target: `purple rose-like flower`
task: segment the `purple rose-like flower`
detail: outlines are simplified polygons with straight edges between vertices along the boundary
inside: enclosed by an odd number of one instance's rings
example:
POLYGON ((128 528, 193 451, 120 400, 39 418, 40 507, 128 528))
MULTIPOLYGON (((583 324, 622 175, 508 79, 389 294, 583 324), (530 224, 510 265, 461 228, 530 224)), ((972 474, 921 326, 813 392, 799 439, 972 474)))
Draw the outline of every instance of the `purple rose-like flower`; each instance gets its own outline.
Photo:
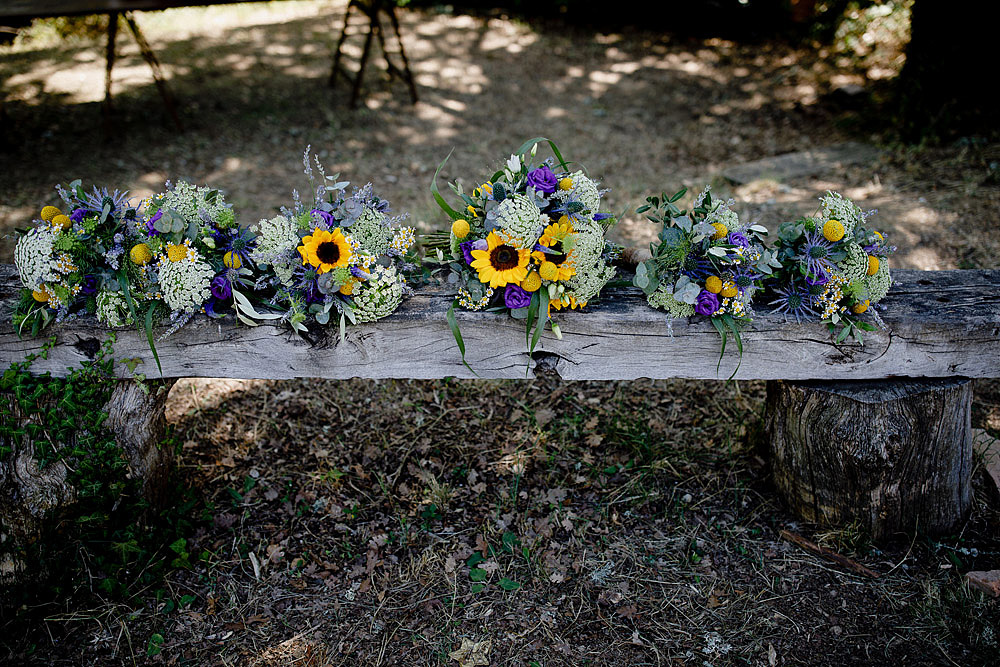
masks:
POLYGON ((71 222, 81 222, 87 213, 87 209, 83 208, 75 208, 70 215, 71 222))
POLYGON ((750 241, 742 232, 731 232, 728 236, 729 243, 735 246, 746 248, 750 248, 750 241))
POLYGON ((210 291, 215 298, 221 300, 228 300, 232 295, 232 286, 226 275, 220 274, 213 279, 210 285, 210 291))
POLYGON ((85 275, 81 284, 81 293, 85 295, 90 295, 96 293, 98 284, 97 276, 91 274, 89 275, 85 275))
POLYGON ((596 222, 602 221, 611 217, 611 215, 607 213, 595 213, 593 216, 593 220, 596 222))
POLYGON ((329 227, 333 228, 337 226, 336 220, 332 214, 326 211, 319 209, 312 209, 310 213, 314 216, 319 216, 329 227))
POLYGON ((516 284, 508 284, 504 293, 504 302, 506 306, 511 309, 515 309, 527 307, 530 303, 531 299, 531 295, 516 284))
POLYGON ((467 265, 471 265, 474 259, 470 252, 473 250, 484 250, 488 249, 488 242, 484 239, 473 241, 467 241, 459 244, 464 258, 467 265))
POLYGON ((705 316, 710 316, 719 309, 719 303, 717 295, 713 293, 703 289, 700 293, 697 298, 695 309, 698 314, 705 316))
POLYGON ((148 234, 148 236, 154 236, 158 233, 155 227, 155 223, 160 220, 163 214, 162 208, 156 212, 146 223, 148 234))
POLYGON ((527 185, 534 188, 537 191, 546 194, 550 194, 554 193, 558 184, 558 178, 551 170, 548 165, 543 165, 527 174, 527 185))

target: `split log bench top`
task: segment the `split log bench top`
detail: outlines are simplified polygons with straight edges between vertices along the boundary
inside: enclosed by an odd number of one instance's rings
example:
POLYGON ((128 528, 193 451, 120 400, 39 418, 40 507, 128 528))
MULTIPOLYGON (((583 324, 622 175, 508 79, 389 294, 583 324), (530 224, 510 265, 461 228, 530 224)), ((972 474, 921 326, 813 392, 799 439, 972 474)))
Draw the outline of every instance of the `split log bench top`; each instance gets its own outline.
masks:
MULTIPOLYGON (((850 340, 837 344, 824 324, 794 321, 761 307, 752 326, 743 333, 744 352, 741 364, 732 339, 719 367, 720 338, 706 319, 677 320, 668 328, 666 315, 649 307, 639 289, 615 289, 585 311, 562 311, 556 314, 564 339, 558 340, 547 330, 535 350, 532 371, 539 365, 567 380, 618 380, 644 378, 727 379, 738 366, 735 379, 794 380, 865 380, 906 377, 1000 378, 1000 271, 923 271, 894 270, 895 285, 884 301, 887 330, 865 333, 863 346, 850 340)), ((453 299, 447 288, 421 288, 388 318, 372 324, 349 326, 343 343, 336 325, 327 328, 323 339, 310 346, 286 326, 265 324, 256 328, 197 316, 185 328, 156 343, 164 378, 209 377, 276 379, 301 378, 525 378, 528 362, 524 324, 503 314, 456 311, 470 365, 477 375, 465 367, 444 316, 453 299)), ((109 331, 90 317, 52 326, 39 338, 18 339, 10 320, 19 285, 13 266, 0 264, 0 367, 39 350, 51 335, 59 344, 32 369, 59 375, 92 355, 109 331)), ((116 331, 115 358, 140 358, 145 361, 138 371, 150 378, 159 378, 144 332, 131 329, 116 331)), ((117 365, 121 377, 129 377, 129 370, 117 365)))
MULTIPOLYGON (((1000 270, 923 272, 894 270, 895 286, 884 300, 887 329, 865 334, 864 346, 851 341, 837 344, 824 324, 790 321, 762 306, 753 325, 743 333, 744 354, 735 378, 768 380, 764 427, 775 486, 792 510, 808 521, 826 525, 853 524, 877 540, 918 529, 929 533, 954 531, 968 515, 972 502, 971 378, 1000 378, 1000 270)), ((376 323, 348 327, 343 342, 337 326, 329 326, 312 345, 280 325, 247 326, 199 317, 156 345, 164 373, 158 374, 144 334, 132 329, 116 331, 115 359, 143 359, 139 369, 157 391, 139 391, 124 363, 114 365, 122 379, 105 409, 110 427, 154 506, 173 457, 159 446, 164 428, 163 403, 175 377, 263 378, 448 378, 521 379, 554 372, 565 380, 608 380, 686 378, 724 380, 732 374, 739 360, 732 340, 719 368, 720 339, 714 328, 702 318, 675 321, 668 328, 666 314, 649 308, 639 289, 616 289, 583 312, 558 312, 562 341, 547 331, 529 360, 523 323, 498 313, 457 312, 472 372, 463 365, 445 315, 453 299, 446 288, 421 288, 390 317, 376 323)), ((10 319, 20 286, 14 266, 0 264, 0 370, 38 350, 54 335, 57 344, 31 370, 60 376, 95 354, 109 332, 90 317, 52 326, 38 338, 18 338, 10 319)), ((12 545, 31 541, 38 526, 52 520, 51 507, 43 517, 22 501, 66 486, 62 461, 41 472, 33 463, 31 443, 21 444, 0 465, 0 532, 12 538, 0 546, 0 587, 20 570, 12 545)))

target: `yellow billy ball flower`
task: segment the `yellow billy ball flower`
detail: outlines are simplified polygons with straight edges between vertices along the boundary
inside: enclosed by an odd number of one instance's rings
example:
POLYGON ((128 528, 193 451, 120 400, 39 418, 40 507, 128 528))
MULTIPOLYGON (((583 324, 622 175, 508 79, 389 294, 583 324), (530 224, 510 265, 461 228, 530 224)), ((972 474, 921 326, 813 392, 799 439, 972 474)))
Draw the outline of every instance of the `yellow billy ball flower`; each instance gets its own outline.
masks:
POLYGON ((872 276, 878 273, 880 265, 879 260, 876 256, 868 255, 868 264, 866 272, 868 276, 872 276))
POLYGON ((572 178, 566 177, 559 181, 559 189, 564 191, 571 190, 574 184, 572 178))
POLYGON ((857 314, 862 314, 868 310, 869 306, 869 300, 866 300, 862 302, 855 303, 851 308, 852 313, 857 314))
POLYGON ((51 222, 56 216, 61 214, 60 209, 54 206, 48 205, 41 209, 41 219, 47 222, 51 222))
POLYGON ((130 252, 130 257, 133 263, 137 265, 144 265, 148 263, 152 260, 152 254, 148 246, 142 242, 133 246, 130 252))
POLYGON ((538 272, 541 279, 548 280, 555 280, 558 276, 558 268, 553 262, 545 261, 540 266, 538 272))
POLYGON ((356 281, 352 280, 341 286, 339 290, 340 294, 347 296, 352 295, 355 288, 356 281))
POLYGON ((458 219, 453 222, 451 230, 455 237, 459 239, 464 239, 470 234, 470 225, 465 219, 458 219))
POLYGON ((537 291, 541 286, 542 280, 540 276, 537 272, 530 272, 527 276, 521 283, 521 287, 524 291, 529 293, 537 291))
POLYGON ((224 254, 223 261, 224 265, 228 268, 235 269, 239 269, 242 265, 242 261, 237 253, 229 251, 224 254))
POLYGON ((738 294, 738 290, 734 282, 730 281, 725 281, 719 293, 723 298, 735 298, 738 294))
POLYGON ((34 300, 41 303, 46 303, 49 299, 49 295, 45 291, 39 290, 32 290, 32 296, 34 300))
POLYGON ((838 220, 830 219, 823 226, 823 233, 824 237, 827 241, 834 242, 840 241, 845 236, 845 230, 842 224, 838 220))
POLYGON ((722 281, 719 277, 715 276, 709 276, 705 282, 705 289, 709 292, 717 294, 722 290, 723 285, 722 281))
POLYGON ((172 262, 180 262, 188 256, 188 246, 181 244, 171 244, 167 246, 167 257, 172 262))
POLYGON ((711 238, 714 240, 719 240, 723 239, 728 235, 729 231, 725 224, 719 222, 715 222, 710 224, 715 230, 715 232, 711 238))
POLYGON ((65 230, 72 226, 72 222, 69 216, 60 213, 53 217, 50 223, 55 227, 65 230))

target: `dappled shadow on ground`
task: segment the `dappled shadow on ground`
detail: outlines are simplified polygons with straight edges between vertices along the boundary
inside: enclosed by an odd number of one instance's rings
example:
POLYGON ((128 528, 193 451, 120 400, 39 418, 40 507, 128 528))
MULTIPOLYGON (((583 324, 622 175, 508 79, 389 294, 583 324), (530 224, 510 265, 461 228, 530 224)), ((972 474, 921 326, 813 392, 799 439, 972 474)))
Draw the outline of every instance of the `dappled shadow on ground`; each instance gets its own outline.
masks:
MULTIPOLYGON (((401 11, 405 42, 422 100, 410 107, 403 84, 386 82, 377 50, 367 72, 365 107, 355 112, 347 110, 348 86, 344 81, 332 92, 326 86, 332 48, 343 14, 343 4, 283 3, 236 17, 220 8, 140 16, 156 49, 169 72, 189 130, 182 134, 171 129, 147 70, 133 45, 126 45, 116 77, 117 105, 115 139, 101 143, 99 105, 103 87, 103 50, 95 43, 6 52, 0 68, 7 99, 9 149, 4 158, 19 167, 0 174, 0 225, 8 228, 28 221, 40 205, 51 201, 53 183, 78 177, 148 194, 161 188, 165 178, 190 178, 226 189, 246 224, 271 213, 302 185, 298 155, 310 143, 331 166, 359 184, 371 180, 401 210, 409 210, 422 230, 443 224, 426 189, 434 168, 452 148, 456 149, 441 178, 484 179, 523 138, 542 135, 556 139, 566 155, 581 162, 612 191, 607 199, 613 211, 630 211, 649 194, 686 185, 698 188, 726 165, 843 140, 845 117, 823 101, 831 87, 863 81, 856 74, 838 69, 815 53, 777 45, 742 46, 720 40, 686 41, 643 31, 603 34, 550 23, 535 27, 507 20, 411 11, 401 11)), ((765 222, 810 212, 822 187, 851 188, 866 206, 888 197, 899 214, 881 224, 898 229, 903 265, 945 269, 959 261, 952 239, 957 214, 934 198, 898 194, 908 183, 879 176, 900 169, 884 162, 828 175, 823 183, 791 184, 801 196, 741 198, 740 206, 765 222), (912 231, 912 216, 937 236, 912 231)), ((653 233, 645 222, 628 213, 616 234, 629 244, 648 241, 653 233)), ((355 67, 361 36, 349 42, 348 66, 355 67)), ((976 258, 980 265, 995 265, 995 252, 976 258)), ((716 181, 718 191, 733 192, 725 182, 716 181)))
POLYGON ((780 530, 807 531, 782 509, 767 481, 765 465, 752 447, 764 385, 649 381, 603 383, 354 381, 248 382, 182 379, 173 389, 167 408, 180 449, 179 469, 203 500, 202 521, 186 543, 195 565, 169 574, 159 598, 151 591, 134 607, 95 610, 91 619, 38 623, 12 649, 18 658, 36 641, 36 654, 57 665, 64 646, 74 646, 73 660, 101 664, 113 654, 127 662, 155 632, 163 637, 161 660, 169 664, 285 665, 454 664, 447 656, 464 643, 492 642, 484 656, 494 665, 663 664, 701 659, 722 665, 736 662, 840 665, 946 656, 970 665, 997 648, 985 629, 997 621, 997 609, 960 586, 956 569, 997 567, 996 514, 982 500, 961 535, 935 540, 924 537, 874 550, 849 529, 808 535, 881 573, 875 581, 848 574, 780 539, 780 530), (115 639, 120 623, 133 641, 131 650, 115 639))

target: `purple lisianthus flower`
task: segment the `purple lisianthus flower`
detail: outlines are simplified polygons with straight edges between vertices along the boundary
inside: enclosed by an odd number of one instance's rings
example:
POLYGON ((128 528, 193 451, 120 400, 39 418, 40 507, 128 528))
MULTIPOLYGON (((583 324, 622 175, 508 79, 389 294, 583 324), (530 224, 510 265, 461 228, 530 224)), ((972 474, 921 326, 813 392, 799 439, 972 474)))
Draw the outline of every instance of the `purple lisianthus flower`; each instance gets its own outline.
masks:
POLYGON ((210 291, 215 298, 221 300, 228 300, 232 295, 232 286, 229 280, 225 274, 220 274, 213 279, 210 285, 210 291))
POLYGON ((71 222, 81 222, 87 213, 87 209, 83 208, 75 208, 70 215, 71 222))
POLYGON ((717 295, 713 293, 703 289, 698 296, 695 307, 697 313, 704 316, 710 316, 717 311, 719 307, 719 303, 717 295))
POLYGON ((728 236, 728 240, 731 245, 737 246, 745 248, 749 248, 750 244, 749 240, 743 233, 739 232, 731 232, 728 236))
POLYGON ((148 234, 148 236, 154 236, 158 233, 155 227, 155 223, 160 220, 163 214, 162 208, 156 212, 146 223, 148 234))
POLYGON ((332 214, 326 211, 319 209, 312 209, 310 213, 314 216, 319 216, 328 226, 332 228, 337 226, 336 220, 332 214))
POLYGON ((471 265, 474 259, 470 252, 473 250, 484 250, 488 249, 488 242, 484 239, 473 241, 467 241, 459 244, 464 258, 467 265, 471 265))
POLYGON ((611 217, 611 215, 607 213, 595 213, 593 216, 593 220, 596 222, 602 221, 611 217))
POLYGON ((81 284, 81 293, 85 295, 90 295, 96 293, 98 284, 97 276, 90 274, 89 275, 85 275, 81 284))
POLYGON ((531 299, 531 295, 516 284, 508 284, 504 293, 504 300, 505 306, 511 309, 515 309, 527 307, 530 303, 531 299))
POLYGON ((543 165, 527 174, 527 185, 542 193, 549 194, 554 193, 558 184, 558 178, 551 170, 548 165, 543 165))

